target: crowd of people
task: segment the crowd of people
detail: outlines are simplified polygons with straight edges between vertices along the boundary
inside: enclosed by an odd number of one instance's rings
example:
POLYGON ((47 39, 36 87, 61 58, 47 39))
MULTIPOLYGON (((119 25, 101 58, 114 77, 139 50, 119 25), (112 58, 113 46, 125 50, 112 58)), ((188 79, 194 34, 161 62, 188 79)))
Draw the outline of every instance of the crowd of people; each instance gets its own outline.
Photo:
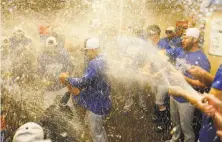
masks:
MULTIPOLYGON (((199 43, 200 31, 196 28, 187 28, 182 37, 181 45, 173 47, 169 42, 163 42, 167 39, 174 43, 175 46, 178 40, 170 40, 170 36, 164 39, 159 39, 160 33, 160 28, 156 25, 152 26, 148 27, 150 34, 149 34, 154 44, 157 44, 160 48, 164 48, 164 53, 171 57, 171 62, 181 71, 180 67, 182 67, 184 79, 192 86, 195 91, 196 89, 196 94, 191 94, 181 87, 177 86, 171 86, 164 89, 165 85, 158 85, 156 94, 157 116, 156 118, 163 122, 164 126, 167 123, 165 118, 168 116, 163 114, 167 111, 163 97, 159 97, 159 95, 166 96, 166 94, 170 94, 170 116, 172 124, 174 127, 171 142, 175 142, 181 140, 181 134, 183 134, 183 142, 193 142, 197 139, 201 142, 220 141, 220 139, 217 135, 215 131, 220 129, 221 121, 220 123, 221 116, 217 111, 221 109, 216 105, 221 103, 219 94, 221 93, 221 65, 219 68, 215 78, 209 73, 211 66, 207 56, 203 53, 199 43), (196 108, 197 108, 203 111, 202 116, 202 121, 200 130, 198 129, 193 129, 193 120, 195 116, 194 113, 196 108), (180 59, 185 59, 186 62, 181 62, 180 59), (199 132, 199 135, 194 136, 197 131, 199 132), (204 93, 209 93, 206 95, 200 95, 204 93), (183 64, 188 64, 188 66, 184 66, 183 64), (204 103, 203 101, 205 97, 206 101, 204 103), (207 116, 211 113, 211 117, 207 116), (214 117, 212 119, 212 113, 214 117), (166 43, 165 45, 162 43, 166 43)), ((166 30, 167 35, 174 33, 173 29, 170 31, 166 30)), ((201 117, 199 114, 195 117, 201 117)), ((218 131, 218 135, 220 132, 218 131)))
MULTIPOLYGON (((176 142, 180 141, 189 142, 219 142, 222 138, 222 96, 222 64, 219 68, 215 76, 210 74, 211 64, 200 46, 200 32, 198 28, 192 27, 185 29, 169 27, 165 30, 166 38, 160 38, 161 30, 158 25, 149 25, 140 38, 146 41, 150 41, 164 55, 169 56, 169 62, 179 70, 178 74, 195 90, 195 94, 192 94, 180 86, 169 86, 165 79, 161 79, 154 89, 155 101, 153 121, 156 125, 158 133, 165 131, 172 128, 172 138, 169 142, 176 142), (201 127, 194 127, 194 118, 201 120, 202 116, 201 127)), ((3 83, 10 82, 18 82, 18 86, 24 87, 24 83, 19 82, 37 81, 44 84, 43 91, 46 108, 50 105, 47 98, 54 98, 58 95, 64 94, 59 101, 60 107, 65 106, 70 98, 77 104, 86 110, 85 119, 88 126, 91 137, 94 142, 107 142, 108 138, 104 125, 104 118, 111 113, 112 103, 111 98, 112 85, 107 76, 106 72, 109 68, 106 63, 101 48, 100 40, 93 37, 85 40, 84 48, 82 50, 86 58, 87 64, 83 76, 79 78, 73 77, 73 62, 69 54, 64 47, 64 42, 58 35, 53 32, 47 36, 42 36, 40 41, 44 43, 44 50, 36 59, 36 64, 33 66, 35 54, 30 46, 32 40, 26 37, 24 33, 21 29, 17 29, 12 38, 3 38, 1 48, 2 57, 1 58, 3 67, 1 71, 3 83), (23 57, 21 62, 18 55, 23 57), (27 50, 28 54, 25 54, 27 50)), ((13 142, 19 142, 52 141, 50 140, 44 140, 44 132, 40 125, 33 122, 29 122, 21 126, 14 134, 13 142)), ((8 128, 5 123, 7 116, 1 111, 1 139, 3 142, 5 130, 8 128)), ((138 90, 144 90, 138 86, 137 89, 141 106, 144 112, 148 114, 143 96, 138 90)), ((151 69, 155 72, 155 66, 151 69)), ((124 107, 127 112, 129 108, 124 107)), ((8 87, 4 87, 10 92, 8 87)))

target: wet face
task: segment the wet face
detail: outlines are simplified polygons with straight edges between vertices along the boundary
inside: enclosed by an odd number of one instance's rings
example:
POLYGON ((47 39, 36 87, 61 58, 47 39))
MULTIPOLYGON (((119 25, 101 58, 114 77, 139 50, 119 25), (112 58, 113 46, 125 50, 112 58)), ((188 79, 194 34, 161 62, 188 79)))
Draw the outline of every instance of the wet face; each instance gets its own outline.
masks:
POLYGON ((151 40, 154 45, 157 45, 158 41, 159 43, 160 38, 160 34, 156 33, 152 34, 149 34, 147 35, 149 40, 151 40))
POLYGON ((192 37, 183 36, 182 43, 182 48, 183 46, 184 50, 189 51, 191 48, 192 50, 193 44, 194 46, 194 41, 192 37))
POLYGON ((151 36, 151 38, 152 42, 156 45, 159 41, 160 40, 160 36, 157 34, 155 34, 151 36))
POLYGON ((165 31, 167 32, 165 32, 168 38, 173 38, 175 35, 176 34, 172 31, 168 30, 165 31))
POLYGON ((85 52, 85 56, 89 59, 91 60, 92 59, 96 56, 96 52, 95 49, 86 49, 85 52))

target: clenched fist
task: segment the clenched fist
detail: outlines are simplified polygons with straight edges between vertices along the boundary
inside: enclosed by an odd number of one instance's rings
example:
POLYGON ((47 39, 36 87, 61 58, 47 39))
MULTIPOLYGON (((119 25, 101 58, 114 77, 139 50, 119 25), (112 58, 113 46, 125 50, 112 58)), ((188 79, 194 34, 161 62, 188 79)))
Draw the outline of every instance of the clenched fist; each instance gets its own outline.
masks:
POLYGON ((70 92, 74 95, 79 95, 80 91, 81 90, 76 87, 71 86, 71 84, 68 84, 67 87, 69 91, 70 92))
POLYGON ((66 81, 69 76, 69 73, 67 72, 63 72, 65 73, 61 73, 59 76, 59 80, 62 84, 66 84, 66 81))

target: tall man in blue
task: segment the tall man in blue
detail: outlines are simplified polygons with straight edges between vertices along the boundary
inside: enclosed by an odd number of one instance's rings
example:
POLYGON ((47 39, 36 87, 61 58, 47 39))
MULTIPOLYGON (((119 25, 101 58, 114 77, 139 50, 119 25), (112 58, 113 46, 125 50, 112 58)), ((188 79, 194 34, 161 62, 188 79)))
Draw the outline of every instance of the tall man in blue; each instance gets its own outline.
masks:
POLYGON ((100 53, 101 53, 100 48, 100 43, 98 39, 96 38, 91 38, 86 41, 84 50, 86 55, 89 59, 90 60, 86 69, 83 77, 79 78, 75 78, 71 77, 66 73, 61 73, 59 77, 60 81, 67 86, 69 90, 72 94, 74 99, 80 106, 84 107, 87 111, 86 117, 85 117, 89 127, 90 133, 94 142, 106 142, 108 141, 106 132, 103 126, 103 122, 104 116, 110 113, 111 107, 112 106, 110 98, 110 86, 107 79, 107 76, 105 75, 106 67, 103 57, 100 53))
MULTIPOLYGON (((207 58, 198 46, 198 41, 200 33, 198 29, 196 28, 191 28, 187 29, 182 42, 184 52, 179 55, 176 61, 176 66, 177 68, 182 70, 183 71, 185 80, 196 90, 200 92, 207 86, 204 85, 196 79, 188 72, 187 71, 189 66, 192 65, 199 66, 205 70, 209 72, 210 70, 210 64, 207 58)), ((195 136, 194 131, 192 126, 192 122, 194 117, 194 112, 195 108, 184 98, 175 96, 170 98, 170 107, 171 119, 173 123, 173 125, 177 128, 175 132, 172 137, 171 142, 175 142, 180 140, 179 139, 182 132, 184 135, 184 142, 194 142, 195 140, 195 136)))

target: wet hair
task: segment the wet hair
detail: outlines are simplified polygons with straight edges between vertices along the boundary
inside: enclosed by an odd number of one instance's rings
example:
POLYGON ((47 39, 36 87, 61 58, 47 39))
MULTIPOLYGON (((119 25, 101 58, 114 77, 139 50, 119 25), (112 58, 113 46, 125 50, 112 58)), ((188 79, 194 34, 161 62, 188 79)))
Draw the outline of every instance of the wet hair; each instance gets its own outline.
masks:
POLYGON ((161 31, 160 27, 157 25, 151 25, 147 27, 147 36, 149 37, 155 34, 156 34, 160 35, 161 31))

